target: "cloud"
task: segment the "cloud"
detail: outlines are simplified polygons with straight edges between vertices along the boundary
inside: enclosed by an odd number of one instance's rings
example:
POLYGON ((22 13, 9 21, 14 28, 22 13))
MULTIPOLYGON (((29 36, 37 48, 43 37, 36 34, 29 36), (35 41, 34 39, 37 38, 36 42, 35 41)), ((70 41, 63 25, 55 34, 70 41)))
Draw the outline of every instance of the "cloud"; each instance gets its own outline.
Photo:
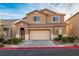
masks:
POLYGON ((26 14, 36 9, 40 10, 41 9, 47 8, 53 11, 61 13, 66 13, 65 19, 69 18, 71 16, 77 12, 79 11, 79 4, 77 3, 15 3, 17 4, 13 3, 9 3, 11 4, 5 3, 7 4, 3 3, 5 4, 0 4, 0 17, 4 18, 8 18, 6 19, 10 18, 14 19, 13 18, 15 19, 16 18, 21 18, 25 16, 25 14, 26 14))

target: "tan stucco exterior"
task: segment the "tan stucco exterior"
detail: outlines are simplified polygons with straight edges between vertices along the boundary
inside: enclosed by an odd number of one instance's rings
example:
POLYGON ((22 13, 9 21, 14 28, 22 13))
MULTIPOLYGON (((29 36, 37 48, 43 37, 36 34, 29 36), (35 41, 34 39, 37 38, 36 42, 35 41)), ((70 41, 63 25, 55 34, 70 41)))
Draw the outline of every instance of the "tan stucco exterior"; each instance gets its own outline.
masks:
POLYGON ((27 14, 27 20, 26 21, 27 23, 29 23, 29 24, 36 24, 34 23, 33 18, 34 16, 40 16, 41 18, 40 24, 46 24, 46 23, 48 24, 49 23, 49 24, 52 23, 52 18, 53 16, 60 16, 60 23, 64 23, 64 16, 65 16, 65 14, 59 14, 59 13, 51 12, 50 10, 44 9, 44 11, 40 11, 40 12, 39 11, 35 11, 29 14, 27 14), (45 11, 45 12, 44 12, 45 11))
MULTIPOLYGON (((44 40, 45 36, 48 35, 50 36, 48 37, 49 36, 46 37, 50 39, 47 40, 51 40, 55 38, 58 34, 59 33, 55 33, 57 29, 61 31, 62 31, 62 35, 65 35, 66 33, 66 23, 64 22, 64 18, 65 14, 55 12, 47 9, 42 9, 44 10, 35 10, 27 14, 26 15, 22 20, 18 20, 14 22, 11 24, 12 31, 12 35, 13 39, 15 37, 21 38, 21 35, 24 35, 23 39, 24 38, 26 40, 32 40, 29 38, 32 38, 30 34, 36 35, 34 34, 33 30, 38 32, 35 34, 39 34, 37 33, 40 32, 41 32, 41 36, 42 35, 43 35, 43 38, 44 40), (60 22, 54 23, 56 22, 52 22, 52 17, 54 16, 59 16, 60 18, 60 22), (39 23, 35 23, 33 19, 35 19, 33 17, 35 16, 40 16, 40 22, 39 23), (44 35, 42 33, 41 31, 43 31, 46 30, 44 31, 48 30, 46 33, 46 35, 44 35), (22 34, 20 29, 24 30, 23 31, 23 32, 22 34), (40 30, 38 31, 37 30, 40 30)), ((40 35, 37 40, 39 39, 42 39, 42 37, 40 38, 40 35)))
POLYGON ((79 22, 79 12, 77 13, 71 17, 66 21, 67 24, 66 29, 67 31, 65 32, 69 35, 67 36, 75 36, 79 37, 79 24, 78 26, 79 22))

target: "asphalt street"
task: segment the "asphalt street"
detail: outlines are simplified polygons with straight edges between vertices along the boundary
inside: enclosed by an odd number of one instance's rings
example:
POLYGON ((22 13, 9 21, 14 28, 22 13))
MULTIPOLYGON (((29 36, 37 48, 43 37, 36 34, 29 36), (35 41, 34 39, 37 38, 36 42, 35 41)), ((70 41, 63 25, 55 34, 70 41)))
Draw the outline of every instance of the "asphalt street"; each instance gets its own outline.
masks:
POLYGON ((33 49, 29 50, 0 50, 0 56, 79 56, 79 48, 49 48, 47 49, 35 49, 31 50, 33 49))

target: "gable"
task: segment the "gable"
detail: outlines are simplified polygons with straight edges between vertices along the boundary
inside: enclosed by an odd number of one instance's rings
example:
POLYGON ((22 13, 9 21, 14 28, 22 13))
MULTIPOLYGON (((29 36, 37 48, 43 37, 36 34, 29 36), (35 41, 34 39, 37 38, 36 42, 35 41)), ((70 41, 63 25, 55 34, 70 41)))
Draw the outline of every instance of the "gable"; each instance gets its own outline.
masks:
POLYGON ((19 20, 13 23, 16 25, 21 24, 28 24, 23 20, 19 20))
POLYGON ((64 14, 55 12, 48 9, 44 9, 40 10, 40 11, 49 15, 49 14, 52 15, 52 14, 57 15, 66 15, 64 14))
POLYGON ((27 15, 31 15, 31 14, 35 13, 38 14, 36 13, 42 14, 46 14, 40 11, 36 10, 34 11, 33 11, 27 14, 27 15))
POLYGON ((68 18, 65 22, 68 22, 77 16, 79 16, 79 12, 77 12, 77 13, 68 18))

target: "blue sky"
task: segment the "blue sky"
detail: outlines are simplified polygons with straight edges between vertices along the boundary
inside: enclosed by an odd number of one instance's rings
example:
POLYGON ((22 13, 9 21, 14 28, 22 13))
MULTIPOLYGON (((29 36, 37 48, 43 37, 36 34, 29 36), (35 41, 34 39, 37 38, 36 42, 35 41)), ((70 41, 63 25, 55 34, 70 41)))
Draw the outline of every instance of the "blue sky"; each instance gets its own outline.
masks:
POLYGON ((66 13, 65 19, 66 19, 72 15, 79 11, 79 4, 77 3, 68 3, 70 4, 66 3, 0 3, 0 18, 5 19, 18 19, 22 18, 28 13, 36 9, 39 10, 46 8, 47 8, 53 11, 61 13, 66 13))

